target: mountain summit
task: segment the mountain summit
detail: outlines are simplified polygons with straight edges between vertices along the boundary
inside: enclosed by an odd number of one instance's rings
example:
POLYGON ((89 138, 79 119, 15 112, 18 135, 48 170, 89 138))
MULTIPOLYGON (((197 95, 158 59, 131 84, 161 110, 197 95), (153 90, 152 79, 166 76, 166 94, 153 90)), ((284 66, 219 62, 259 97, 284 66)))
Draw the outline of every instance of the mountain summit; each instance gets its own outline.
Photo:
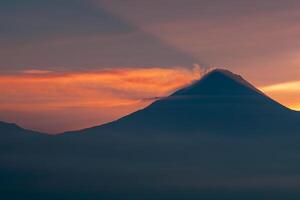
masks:
POLYGON ((240 76, 223 69, 216 69, 204 75, 201 79, 186 87, 175 92, 169 96, 161 99, 153 103, 147 107, 113 122, 100 126, 84 130, 84 132, 101 132, 105 131, 114 132, 135 132, 139 133, 148 132, 162 132, 169 133, 184 132, 195 133, 206 132, 204 133, 213 132, 231 133, 238 132, 262 132, 271 129, 278 130, 283 128, 288 131, 286 127, 294 123, 295 113, 268 97, 240 76), (287 122, 282 122, 283 118, 287 122), (267 126, 267 124, 272 124, 272 126, 267 126))
POLYGON ((221 94, 233 95, 236 94, 245 94, 262 93, 239 75, 233 73, 228 70, 222 69, 216 69, 211 71, 206 74, 199 80, 193 83, 193 84, 174 93, 173 96, 180 95, 196 95, 203 94, 201 95, 208 94, 206 95, 221 94))

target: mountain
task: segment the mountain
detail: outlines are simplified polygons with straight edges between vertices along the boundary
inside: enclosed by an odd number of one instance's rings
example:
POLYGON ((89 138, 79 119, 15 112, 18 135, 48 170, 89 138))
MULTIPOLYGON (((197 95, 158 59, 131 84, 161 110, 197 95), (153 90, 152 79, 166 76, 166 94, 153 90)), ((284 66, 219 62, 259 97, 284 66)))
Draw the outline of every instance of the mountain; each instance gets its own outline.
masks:
POLYGON ((2 156, 6 154, 7 152, 20 154, 18 153, 33 152, 38 152, 42 143, 48 143, 49 139, 50 136, 46 134, 25 129, 13 123, 9 123, 1 121, 0 122, 0 162, 2 157, 2 156))
POLYGON ((286 108, 265 95, 241 77, 225 70, 214 70, 189 86, 181 89, 168 96, 157 101, 145 108, 113 122, 99 126, 55 136, 47 136, 39 134, 23 134, 24 130, 14 125, 4 124, 1 132, 0 143, 0 194, 3 199, 56 199, 89 200, 95 199, 116 200, 120 199, 159 200, 187 199, 234 200, 244 199, 249 200, 281 199, 290 200, 300 198, 300 145, 299 113, 286 108))
POLYGON ((9 123, 1 121, 0 122, 0 142, 4 142, 4 140, 9 139, 24 137, 24 138, 28 138, 41 135, 37 132, 36 132, 29 130, 23 128, 13 123, 9 123))
POLYGON ((13 132, 11 133, 20 132, 26 132, 30 133, 29 132, 33 133, 33 131, 27 130, 13 123, 11 123, 0 121, 0 131, 1 133, 8 132, 13 132))
POLYGON ((2 121, 0 121, 0 131, 3 132, 9 131, 13 131, 13 132, 17 130, 24 130, 25 132, 25 129, 23 129, 16 125, 16 124, 4 122, 2 121))
POLYGON ((200 79, 189 86, 175 92, 171 95, 165 98, 160 99, 144 109, 138 111, 113 122, 100 126, 80 131, 81 133, 114 132, 122 132, 141 133, 152 131, 156 133, 172 133, 183 132, 186 134, 204 132, 236 133, 241 132, 249 134, 260 132, 271 132, 283 130, 286 132, 293 132, 298 125, 299 121, 299 113, 289 109, 276 102, 264 94, 240 76, 226 70, 221 69, 217 69, 210 72, 200 79))

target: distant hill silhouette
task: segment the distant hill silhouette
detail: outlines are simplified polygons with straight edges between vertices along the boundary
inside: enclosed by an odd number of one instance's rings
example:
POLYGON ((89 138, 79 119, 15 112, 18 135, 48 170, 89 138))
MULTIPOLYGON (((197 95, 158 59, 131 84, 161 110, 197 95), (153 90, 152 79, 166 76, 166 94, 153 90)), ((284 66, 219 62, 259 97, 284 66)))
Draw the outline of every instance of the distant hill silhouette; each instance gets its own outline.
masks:
POLYGON ((12 124, 0 123, 0 199, 41 199, 46 200, 61 199, 84 200, 97 199, 114 200, 118 199, 161 200, 187 199, 232 200, 300 199, 300 114, 285 107, 268 97, 241 77, 225 70, 218 69, 211 72, 189 86, 181 89, 167 97, 160 99, 149 106, 113 122, 99 126, 55 136, 48 136, 28 131, 12 124))
POLYGON ((26 129, 19 126, 17 124, 0 121, 0 153, 1 155, 1 150, 5 149, 3 148, 9 146, 9 148, 16 147, 15 149, 17 150, 18 145, 22 144, 26 145, 31 142, 35 142, 35 139, 47 138, 51 138, 51 136, 44 133, 42 133, 26 129))
POLYGON ((20 131, 29 132, 33 133, 35 131, 28 130, 21 127, 14 123, 10 123, 2 121, 0 121, 0 128, 1 132, 6 131, 14 131, 18 130, 20 131))

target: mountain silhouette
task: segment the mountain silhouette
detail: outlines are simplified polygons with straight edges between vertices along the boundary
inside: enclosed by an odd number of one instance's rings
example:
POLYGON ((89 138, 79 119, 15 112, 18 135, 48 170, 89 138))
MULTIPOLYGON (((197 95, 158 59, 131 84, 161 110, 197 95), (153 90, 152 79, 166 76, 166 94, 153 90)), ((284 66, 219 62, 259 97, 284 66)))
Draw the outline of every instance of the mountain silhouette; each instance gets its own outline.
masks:
POLYGON ((2 142, 4 137, 10 138, 15 137, 19 138, 19 137, 24 135, 25 137, 29 137, 34 135, 38 135, 40 133, 29 130, 23 128, 13 123, 9 123, 1 121, 0 122, 0 134, 2 138, 2 142))
POLYGON ((3 199, 33 199, 54 200, 61 199, 84 200, 95 199, 116 200, 120 199, 160 200, 173 199, 248 200, 282 199, 291 200, 300 198, 300 148, 299 113, 291 110, 271 99, 241 77, 226 70, 217 69, 206 74, 199 80, 184 88, 180 89, 169 96, 158 100, 147 107, 110 123, 86 129, 53 136, 48 136, 25 130, 13 124, 0 123, 0 194, 3 199))
POLYGON ((13 123, 9 123, 1 121, 0 122, 0 131, 1 133, 5 133, 12 132, 10 133, 23 132, 33 133, 33 131, 28 130, 24 129, 17 125, 13 123))
POLYGON ((125 132, 140 133, 152 131, 156 133, 162 132, 166 133, 169 132, 173 134, 177 132, 191 133, 208 132, 228 132, 233 133, 243 131, 244 133, 269 132, 284 130, 285 132, 294 131, 295 127, 299 121, 299 114, 285 107, 267 96, 241 77, 227 70, 217 69, 206 74, 199 80, 188 86, 177 91, 165 98, 160 99, 144 109, 138 111, 113 122, 100 126, 80 131, 85 133, 92 132, 125 132))

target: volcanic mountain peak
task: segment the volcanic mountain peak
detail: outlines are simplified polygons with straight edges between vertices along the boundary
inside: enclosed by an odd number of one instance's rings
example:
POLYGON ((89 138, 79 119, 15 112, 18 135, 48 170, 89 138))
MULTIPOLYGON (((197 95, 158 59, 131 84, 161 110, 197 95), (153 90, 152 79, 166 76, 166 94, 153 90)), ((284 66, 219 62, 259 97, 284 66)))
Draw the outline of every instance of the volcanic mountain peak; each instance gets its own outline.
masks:
POLYGON ((230 71, 226 69, 215 69, 211 71, 206 74, 205 77, 214 76, 217 74, 218 74, 222 75, 239 83, 244 84, 244 85, 249 87, 253 89, 254 89, 256 88, 252 85, 241 76, 230 71))
POLYGON ((274 130, 286 129, 286 127, 291 127, 290 130, 294 130, 294 126, 299 122, 295 119, 295 115, 288 109, 278 103, 262 93, 240 76, 233 73, 227 70, 217 69, 208 73, 188 87, 178 90, 170 96, 157 100, 145 108, 130 114, 112 122, 80 131, 78 132, 99 133, 97 132, 118 133, 208 133, 246 133, 259 132, 267 129, 271 132, 274 130), (272 124, 272 131, 270 129, 266 124, 272 124), (286 123, 282 122, 282 118, 288 119, 286 123), (289 126, 288 123, 293 124, 289 126))
POLYGON ((175 92, 172 96, 177 95, 209 95, 218 94, 216 95, 222 94, 222 95, 226 94, 230 95, 237 94, 239 95, 244 94, 249 94, 258 93, 262 94, 262 92, 257 89, 239 75, 235 74, 228 70, 224 69, 214 69, 206 74, 199 80, 195 82, 189 86, 175 92))

